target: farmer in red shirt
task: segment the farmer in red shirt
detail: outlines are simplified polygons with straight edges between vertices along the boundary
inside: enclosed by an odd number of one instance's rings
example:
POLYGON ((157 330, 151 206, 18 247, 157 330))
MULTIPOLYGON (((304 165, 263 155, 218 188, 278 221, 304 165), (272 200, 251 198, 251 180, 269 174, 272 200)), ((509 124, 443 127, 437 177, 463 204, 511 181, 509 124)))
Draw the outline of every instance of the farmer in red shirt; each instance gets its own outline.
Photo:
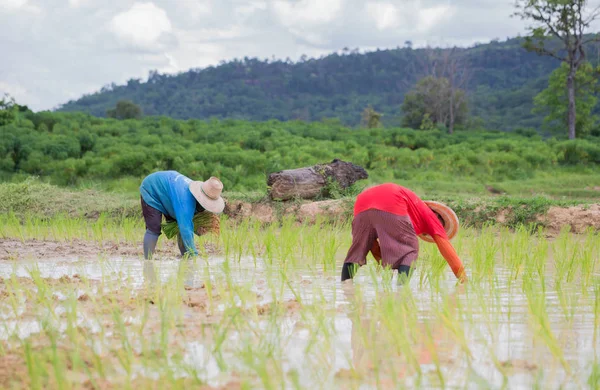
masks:
POLYGON ((458 228, 458 221, 451 209, 439 203, 422 201, 415 193, 408 189, 393 183, 387 183, 368 188, 358 195, 354 207, 354 218, 352 224, 352 243, 343 265, 341 279, 342 281, 353 278, 356 271, 356 265, 361 266, 366 263, 366 256, 370 250, 377 261, 398 271, 399 275, 404 274, 408 277, 410 266, 418 258, 418 237, 431 242, 435 242, 441 254, 446 260, 457 278, 462 282, 466 281, 466 274, 462 263, 450 242, 447 231, 454 235, 458 228))

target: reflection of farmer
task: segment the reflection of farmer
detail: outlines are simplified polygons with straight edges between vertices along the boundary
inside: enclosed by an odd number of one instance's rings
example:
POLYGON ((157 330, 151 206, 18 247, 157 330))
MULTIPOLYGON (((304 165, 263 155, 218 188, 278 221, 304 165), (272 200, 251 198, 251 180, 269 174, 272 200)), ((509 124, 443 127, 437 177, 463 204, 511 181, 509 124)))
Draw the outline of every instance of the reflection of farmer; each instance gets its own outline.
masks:
MULTIPOLYGON (((372 308, 370 311, 366 304, 355 298, 354 286, 343 284, 342 288, 346 301, 350 304, 347 315, 351 322, 351 341, 352 361, 353 369, 361 373, 366 373, 376 370, 382 370, 381 373, 386 373, 385 368, 393 368, 392 372, 399 378, 404 377, 410 372, 407 363, 407 356, 412 356, 419 365, 428 365, 440 360, 447 361, 451 355, 455 355, 453 349, 457 347, 451 340, 451 335, 448 328, 440 325, 438 321, 434 320, 428 323, 419 321, 416 326, 407 328, 405 336, 410 340, 410 345, 404 345, 401 349, 408 347, 411 351, 405 350, 399 351, 393 347, 399 347, 397 338, 393 336, 388 327, 394 324, 387 321, 381 321, 387 314, 372 308)), ((456 302, 461 291, 459 286, 458 290, 452 291, 447 298, 447 308, 453 312, 456 310, 456 302)), ((403 300, 402 294, 398 291, 396 300, 403 300)))
POLYGON ((181 253, 197 254, 194 242, 194 229, 193 218, 195 214, 205 210, 214 213, 221 213, 224 208, 224 201, 221 197, 223 185, 218 178, 212 177, 206 181, 194 181, 175 171, 161 171, 149 175, 143 180, 140 188, 142 209, 146 225, 146 230, 143 246, 145 259, 149 259, 154 251, 161 231, 161 224, 163 214, 168 221, 176 220, 179 230, 178 242, 181 253))
POLYGON ((427 241, 434 241, 456 276, 462 281, 466 281, 466 274, 461 261, 450 242, 447 234, 455 235, 458 228, 458 221, 454 213, 447 206, 434 202, 424 202, 415 193, 404 187, 391 183, 387 183, 369 188, 358 195, 354 207, 354 218, 352 224, 352 243, 345 260, 342 270, 341 281, 352 278, 356 270, 355 265, 361 266, 366 263, 366 256, 370 250, 376 260, 381 262, 383 266, 388 266, 407 276, 411 265, 418 257, 418 236, 427 241))

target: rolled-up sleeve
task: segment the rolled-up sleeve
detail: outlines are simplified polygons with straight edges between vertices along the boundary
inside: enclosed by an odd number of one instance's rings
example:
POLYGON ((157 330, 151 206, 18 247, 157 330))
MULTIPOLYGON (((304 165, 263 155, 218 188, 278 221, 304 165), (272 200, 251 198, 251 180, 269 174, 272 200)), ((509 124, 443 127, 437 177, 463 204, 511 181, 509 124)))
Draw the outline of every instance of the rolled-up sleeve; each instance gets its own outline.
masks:
POLYGON ((441 254, 447 262, 450 267, 457 278, 463 280, 466 276, 463 264, 449 240, 438 235, 434 233, 433 238, 441 254))

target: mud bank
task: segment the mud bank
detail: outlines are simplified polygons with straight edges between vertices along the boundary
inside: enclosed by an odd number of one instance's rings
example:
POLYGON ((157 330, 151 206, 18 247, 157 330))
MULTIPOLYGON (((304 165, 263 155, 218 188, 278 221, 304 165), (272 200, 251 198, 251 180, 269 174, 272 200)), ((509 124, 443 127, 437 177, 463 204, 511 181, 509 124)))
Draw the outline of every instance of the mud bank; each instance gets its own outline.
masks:
MULTIPOLYGON (((600 204, 561 207, 557 206, 551 206, 544 208, 525 205, 502 207, 491 207, 448 203, 456 212, 462 224, 477 227, 487 224, 512 227, 521 223, 544 227, 549 234, 557 234, 563 229, 569 227, 572 233, 585 233, 588 229, 600 230, 600 204)), ((348 221, 352 218, 353 199, 342 199, 311 202, 267 202, 253 203, 236 200, 229 201, 224 212, 230 219, 237 220, 245 218, 255 219, 264 223, 272 223, 285 218, 294 218, 299 222, 305 222, 312 223, 319 219, 330 221, 348 221)))

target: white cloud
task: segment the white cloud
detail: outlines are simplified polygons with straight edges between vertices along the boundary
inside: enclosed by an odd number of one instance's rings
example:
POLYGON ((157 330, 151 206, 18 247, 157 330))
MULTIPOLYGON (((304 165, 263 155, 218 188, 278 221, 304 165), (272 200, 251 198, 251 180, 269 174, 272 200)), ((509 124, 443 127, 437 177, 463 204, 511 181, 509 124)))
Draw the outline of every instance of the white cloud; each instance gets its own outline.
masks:
POLYGON ((283 25, 290 26, 298 26, 308 24, 321 24, 330 22, 338 13, 341 9, 343 0, 302 0, 294 2, 282 1, 274 1, 273 8, 278 18, 283 25))
POLYGON ((18 9, 24 6, 28 3, 28 0, 0 0, 0 8, 14 9, 18 9))
POLYGON ((85 4, 88 3, 89 0, 68 0, 70 6, 76 8, 85 4))
POLYGON ((250 1, 246 2, 241 5, 235 7, 234 12, 237 16, 241 16, 243 18, 257 11, 263 11, 267 9, 267 2, 259 0, 260 1, 250 1))
POLYGON ((6 94, 7 94, 15 98, 17 102, 25 101, 27 99, 32 97, 28 95, 28 90, 19 84, 0 81, 0 99, 6 94))
POLYGON ((212 9, 211 2, 206 0, 202 1, 197 0, 195 1, 183 1, 182 3, 186 9, 189 17, 193 19, 197 19, 202 16, 210 15, 212 9))
POLYGON ((163 34, 170 33, 172 29, 171 22, 166 13, 163 9, 158 7, 153 3, 142 3, 136 2, 128 11, 122 12, 114 16, 110 24, 110 29, 117 38, 123 43, 134 48, 148 50, 152 51, 159 50, 162 46, 160 39, 163 34))
POLYGON ((228 28, 202 28, 194 31, 193 36, 197 38, 197 40, 201 41, 222 40, 232 39, 241 37, 245 36, 249 31, 241 26, 232 26, 228 28))
POLYGON ((175 72, 217 64, 221 61, 246 57, 290 59, 297 60, 303 53, 313 58, 345 48, 393 48, 410 39, 416 47, 427 44, 463 45, 498 37, 502 39, 524 31, 526 23, 510 16, 514 9, 508 0, 208 0, 0 0, 0 53, 9 53, 0 62, 0 91, 7 90, 22 104, 26 104, 36 110, 48 109, 113 82, 121 84, 132 78, 145 78, 150 70, 157 69, 162 72, 175 72))
POLYGON ((272 3, 272 10, 277 20, 287 31, 297 38, 299 42, 305 42, 317 46, 322 46, 327 44, 331 40, 328 36, 327 31, 332 29, 336 18, 340 15, 342 8, 343 0, 301 0, 296 2, 282 1, 276 1, 272 3))
POLYGON ((378 30, 384 30, 389 28, 393 28, 397 26, 399 22, 399 17, 397 8, 393 4, 389 3, 377 3, 369 2, 366 6, 368 15, 372 18, 375 23, 378 30))
POLYGON ((418 26, 419 31, 424 32, 428 31, 437 24, 443 20, 452 18, 454 11, 452 7, 445 5, 441 5, 439 6, 422 9, 418 14, 418 26))
POLYGON ((181 70, 178 64, 178 62, 173 55, 164 53, 160 55, 156 55, 148 54, 142 57, 149 66, 144 67, 140 75, 142 79, 143 78, 148 75, 149 72, 155 70, 161 73, 175 73, 181 70))
POLYGON ((378 30, 406 29, 410 26, 410 30, 425 33, 445 19, 451 18, 453 14, 453 8, 447 5, 441 5, 425 8, 421 7, 421 3, 417 1, 407 1, 402 4, 397 6, 389 2, 368 2, 366 5, 366 12, 375 24, 378 30))
POLYGON ((29 4, 29 0, 0 0, 0 14, 2 14, 2 11, 25 11, 29 13, 38 14, 41 12, 41 8, 37 5, 29 4))

